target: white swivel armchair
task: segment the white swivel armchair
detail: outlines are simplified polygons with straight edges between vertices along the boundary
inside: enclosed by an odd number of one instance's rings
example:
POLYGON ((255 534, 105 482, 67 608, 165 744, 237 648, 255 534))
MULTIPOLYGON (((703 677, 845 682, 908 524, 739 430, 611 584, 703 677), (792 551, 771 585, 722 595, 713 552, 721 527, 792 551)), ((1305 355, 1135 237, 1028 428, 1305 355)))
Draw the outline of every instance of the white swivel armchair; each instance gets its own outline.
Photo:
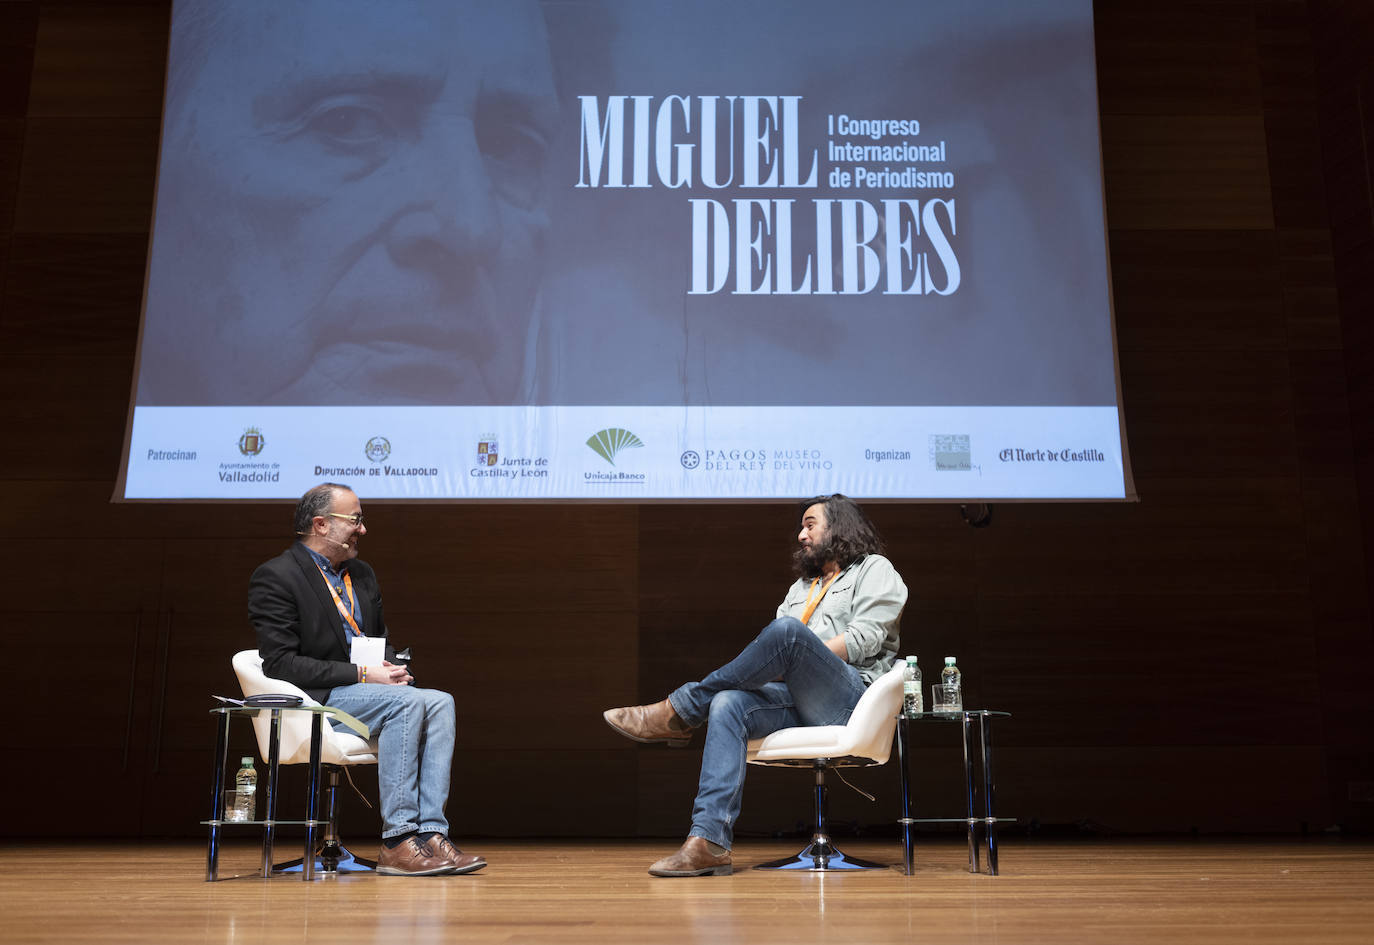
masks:
POLYGON ((845 725, 795 727, 784 729, 748 743, 747 760, 752 764, 813 768, 815 775, 815 826, 811 843, 797 855, 758 865, 758 869, 790 869, 810 871, 832 871, 866 869, 886 869, 885 865, 846 856, 835 848, 826 832, 826 769, 835 767, 884 765, 890 756, 902 697, 902 666, 898 665, 873 682, 858 702, 845 725))
MULTIPOLYGON (((369 741, 355 734, 337 731, 326 723, 322 728, 321 761, 327 774, 325 816, 327 826, 318 851, 318 867, 326 872, 347 872, 373 869, 376 862, 355 856, 343 846, 339 837, 337 819, 337 791, 341 767, 378 763, 376 740, 369 741)), ((273 693, 299 695, 306 705, 319 705, 302 690, 289 682, 265 676, 258 650, 244 650, 233 655, 232 665, 245 697, 273 693)), ((311 721, 308 713, 284 712, 281 717, 279 739, 279 764, 307 764, 310 760, 311 721)), ((253 721, 260 755, 265 761, 269 752, 271 719, 269 712, 259 712, 253 721)), ((289 871, 300 868, 300 861, 275 866, 276 871, 289 871)))

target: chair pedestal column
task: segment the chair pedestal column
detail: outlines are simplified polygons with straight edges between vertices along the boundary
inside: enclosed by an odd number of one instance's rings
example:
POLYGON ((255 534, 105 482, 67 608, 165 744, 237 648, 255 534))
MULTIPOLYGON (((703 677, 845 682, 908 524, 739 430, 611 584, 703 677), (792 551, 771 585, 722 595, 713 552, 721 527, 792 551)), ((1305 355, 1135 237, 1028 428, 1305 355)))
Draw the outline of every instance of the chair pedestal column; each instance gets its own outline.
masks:
MULTIPOLYGON (((325 831, 316 855, 316 868, 325 873, 374 871, 376 864, 374 860, 359 857, 343 846, 338 830, 337 815, 337 793, 340 769, 332 764, 328 769, 328 777, 326 787, 326 822, 325 831)), ((294 872, 304 870, 304 859, 296 859, 273 867, 275 872, 294 872)))
POLYGON ((812 840, 805 848, 795 855, 756 865, 755 869, 784 870, 799 870, 816 872, 887 869, 887 865, 845 855, 834 846, 826 831, 827 793, 825 773, 830 764, 829 759, 816 759, 813 763, 815 774, 815 819, 812 840))

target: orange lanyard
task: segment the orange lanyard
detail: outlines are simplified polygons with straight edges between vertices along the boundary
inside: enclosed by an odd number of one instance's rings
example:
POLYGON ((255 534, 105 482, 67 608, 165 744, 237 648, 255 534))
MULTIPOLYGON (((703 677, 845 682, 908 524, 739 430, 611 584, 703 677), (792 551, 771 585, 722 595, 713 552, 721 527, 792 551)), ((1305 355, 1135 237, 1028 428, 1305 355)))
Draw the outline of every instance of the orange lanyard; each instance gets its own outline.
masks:
POLYGON ((819 594, 815 594, 817 586, 820 582, 820 577, 814 579, 808 593, 808 599, 801 620, 802 624, 809 624, 810 619, 829 587, 839 575, 839 570, 820 588, 819 594))
POLYGON ((360 629, 352 613, 356 605, 350 574, 345 572, 343 578, 346 593, 348 600, 347 608, 323 569, 316 561, 317 568, 325 579, 332 598, 340 614, 352 629, 355 635, 360 636, 364 635, 360 629))

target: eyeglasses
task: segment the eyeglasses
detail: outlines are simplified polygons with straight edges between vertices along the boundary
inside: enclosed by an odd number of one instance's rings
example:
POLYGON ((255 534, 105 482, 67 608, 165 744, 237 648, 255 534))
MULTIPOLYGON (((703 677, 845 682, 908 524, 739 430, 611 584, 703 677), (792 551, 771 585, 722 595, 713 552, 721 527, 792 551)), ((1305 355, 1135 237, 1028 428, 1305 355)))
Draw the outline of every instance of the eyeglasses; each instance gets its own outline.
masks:
POLYGON ((345 520, 354 527, 361 527, 364 522, 364 517, 362 513, 348 514, 329 512, 324 513, 324 515, 339 518, 345 520))

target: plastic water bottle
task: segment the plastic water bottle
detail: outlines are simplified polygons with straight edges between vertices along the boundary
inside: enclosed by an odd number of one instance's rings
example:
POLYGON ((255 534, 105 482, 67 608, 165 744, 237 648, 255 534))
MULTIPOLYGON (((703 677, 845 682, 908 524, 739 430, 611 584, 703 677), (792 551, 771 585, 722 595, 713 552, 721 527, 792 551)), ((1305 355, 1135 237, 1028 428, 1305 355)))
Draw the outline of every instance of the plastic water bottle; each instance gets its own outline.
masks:
POLYGON ((906 664, 903 671, 903 715, 908 718, 914 718, 923 712, 922 675, 915 655, 910 655, 905 658, 906 664))
POLYGON ((241 760, 241 766, 235 776, 235 801, 232 819, 250 821, 255 819, 257 773, 251 756, 244 756, 241 760))
POLYGON ((954 690, 953 704, 947 707, 953 711, 962 711, 963 706, 961 673, 957 666, 955 657, 945 657, 945 664, 941 674, 941 683, 946 686, 952 686, 954 690))

